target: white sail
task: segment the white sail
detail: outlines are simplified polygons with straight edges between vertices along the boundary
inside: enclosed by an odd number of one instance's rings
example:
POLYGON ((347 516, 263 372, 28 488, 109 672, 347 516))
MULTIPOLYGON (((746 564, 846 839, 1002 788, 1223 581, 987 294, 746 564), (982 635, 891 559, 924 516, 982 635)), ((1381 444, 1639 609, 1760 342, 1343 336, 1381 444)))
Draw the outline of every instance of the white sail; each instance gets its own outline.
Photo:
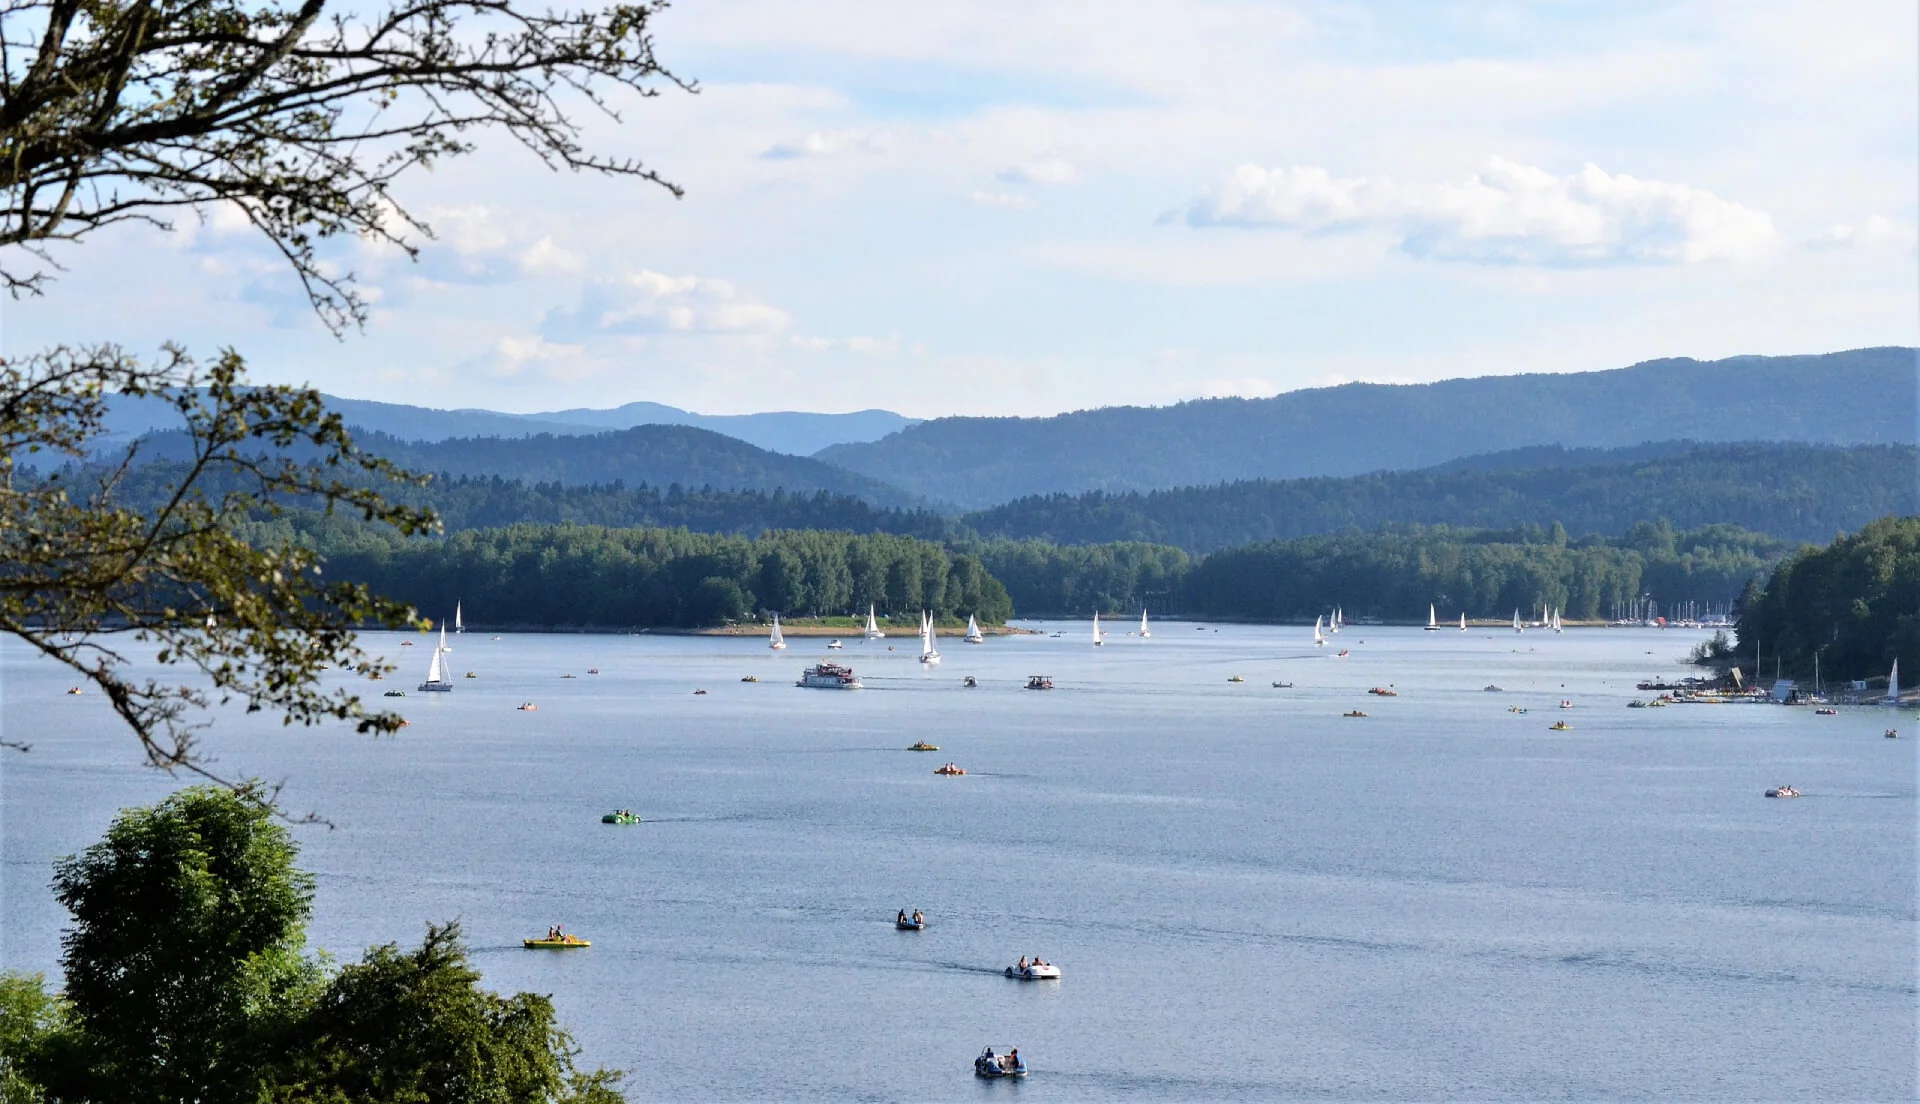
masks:
POLYGON ((462 634, 464 631, 461 609, 461 604, 457 600, 454 621, 454 630, 456 634, 462 634))
POLYGON ((1518 633, 1523 631, 1523 627, 1519 611, 1515 608, 1513 620, 1513 630, 1518 633))
POLYGON ((1561 611, 1557 608, 1552 612, 1551 622, 1553 631, 1557 633, 1562 632, 1561 615, 1561 611))
POLYGON ((430 684, 444 682, 443 674, 442 653, 440 649, 436 648, 432 655, 427 681, 430 684))
POLYGON ((1340 631, 1340 620, 1338 608, 1328 615, 1327 624, 1327 630, 1329 635, 1336 634, 1340 631))
POLYGON ((773 617, 769 647, 776 650, 784 649, 786 646, 777 613, 773 617))
POLYGON ((885 636, 884 632, 880 631, 877 624, 874 607, 870 605, 869 615, 865 635, 868 640, 880 639, 885 636))
POLYGON ((930 614, 923 610, 921 635, 922 639, 922 651, 919 658, 922 663, 931 664, 939 663, 941 657, 936 648, 934 623, 930 614))
POLYGON ((1313 641, 1316 646, 1323 646, 1326 642, 1323 632, 1323 617, 1317 614, 1313 632, 1313 641))
POLYGON ((1467 621, 1465 613, 1462 611, 1459 621, 1459 630, 1463 632, 1467 631, 1467 621))
POLYGON ((447 679, 443 657, 449 650, 445 643, 446 629, 443 623, 440 632, 440 640, 433 653, 427 679, 418 689, 425 691, 447 691, 451 689, 451 682, 447 679))
POLYGON ((1102 633, 1100 627, 1098 613, 1096 609, 1093 616, 1092 634, 1093 638, 1093 643, 1097 646, 1103 645, 1102 633))
POLYGON ((1899 696, 1898 661, 1896 657, 1890 672, 1888 691, 1883 701, 1887 704, 1898 704, 1899 696))
POLYGON ((970 613, 965 638, 966 643, 978 644, 984 642, 984 636, 979 627, 974 615, 970 613))
POLYGON ((1148 626, 1148 619, 1147 610, 1143 608, 1139 635, 1142 639, 1152 636, 1148 626))

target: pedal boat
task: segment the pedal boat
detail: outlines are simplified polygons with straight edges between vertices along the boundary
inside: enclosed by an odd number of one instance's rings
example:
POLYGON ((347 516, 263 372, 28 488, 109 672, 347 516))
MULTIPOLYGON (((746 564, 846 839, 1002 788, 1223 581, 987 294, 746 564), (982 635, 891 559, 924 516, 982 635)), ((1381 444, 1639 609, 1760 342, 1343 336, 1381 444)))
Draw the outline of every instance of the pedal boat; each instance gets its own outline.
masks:
POLYGON ((564 949, 583 948, 591 946, 590 941, 571 935, 564 935, 557 939, 542 938, 538 939, 523 939, 523 946, 528 949, 564 949))
POLYGON ((923 930, 926 925, 925 920, 914 920, 910 919, 902 920, 896 917, 895 925, 897 930, 908 931, 916 931, 923 930))
POLYGON ((937 775, 957 776, 961 776, 967 773, 965 769, 958 767, 956 764, 950 763, 935 769, 933 773, 937 775))
POLYGON ((1061 980, 1061 972, 1058 967, 1050 964, 1022 966, 1010 966, 1005 968, 1004 975, 1009 978, 1020 980, 1061 980))
POLYGON ((1024 1060, 1012 1055, 995 1055, 990 1046, 974 1061, 974 1071, 976 1076, 992 1079, 1025 1077, 1028 1071, 1024 1060))
POLYGON ((1789 786, 1782 786, 1775 789, 1770 789, 1765 792, 1765 796, 1769 798, 1791 798, 1800 796, 1800 792, 1789 786))
POLYGON ((638 824, 644 821, 636 814, 615 812, 602 815, 601 822, 608 824, 638 824))
POLYGON ((940 750, 939 745, 933 745, 924 741, 920 741, 910 746, 906 750, 919 752, 936 751, 940 750))
POLYGON ((1567 731, 1571 730, 1571 725, 1564 721, 1557 721, 1551 726, 1551 730, 1556 731, 1567 731))

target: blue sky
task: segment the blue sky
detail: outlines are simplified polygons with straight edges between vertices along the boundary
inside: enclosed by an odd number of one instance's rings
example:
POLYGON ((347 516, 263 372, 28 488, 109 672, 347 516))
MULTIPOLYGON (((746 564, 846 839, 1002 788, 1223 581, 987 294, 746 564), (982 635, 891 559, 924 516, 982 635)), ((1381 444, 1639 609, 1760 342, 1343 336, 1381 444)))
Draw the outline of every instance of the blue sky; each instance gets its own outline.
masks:
POLYGON ((1910 1, 1845 3, 1107 3, 683 0, 658 22, 660 56, 704 90, 622 105, 623 122, 593 124, 600 148, 640 157, 688 189, 682 201, 644 185, 554 174, 502 142, 402 184, 401 199, 437 229, 420 262, 354 244, 337 255, 378 301, 368 328, 338 341, 324 333, 264 246, 219 211, 170 235, 123 229, 60 256, 70 270, 44 299, 6 305, 0 347, 13 354, 56 341, 109 338, 146 350, 174 338, 202 353, 233 345, 261 376, 363 399, 525 411, 652 400, 712 413, 885 406, 911 414, 1041 414, 1090 406, 1260 394, 1352 380, 1407 382, 1476 374, 1604 369, 1655 357, 1807 352, 1920 341, 1916 8, 1910 1))

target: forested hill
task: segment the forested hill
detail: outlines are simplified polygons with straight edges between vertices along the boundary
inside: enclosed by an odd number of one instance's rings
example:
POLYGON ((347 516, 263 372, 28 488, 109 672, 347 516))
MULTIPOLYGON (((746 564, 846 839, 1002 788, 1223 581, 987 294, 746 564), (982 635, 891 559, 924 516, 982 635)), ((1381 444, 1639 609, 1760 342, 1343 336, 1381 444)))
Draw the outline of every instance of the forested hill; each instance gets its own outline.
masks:
POLYGON ((908 507, 918 504, 915 497, 881 481, 833 467, 818 460, 771 452, 711 431, 685 426, 646 425, 589 436, 538 435, 524 438, 456 438, 435 442, 405 442, 381 433, 360 433, 355 439, 369 451, 416 471, 474 477, 499 477, 528 484, 607 485, 617 483, 765 491, 826 492, 852 496, 880 506, 908 507))
POLYGON ((1501 471, 1447 470, 1378 473, 1348 478, 1249 481, 1149 493, 1034 496, 964 516, 963 524, 987 536, 1042 539, 1069 544, 1134 540, 1173 545, 1200 553, 1249 542, 1299 537, 1353 527, 1369 530, 1392 523, 1497 528, 1559 522, 1574 534, 1619 532, 1639 520, 1663 518, 1686 528, 1725 522, 1790 540, 1821 541, 1887 514, 1915 512, 1920 451, 1910 446, 1825 447, 1808 445, 1746 444, 1689 447, 1658 458, 1599 465, 1592 454, 1575 454, 1572 466, 1501 471))
POLYGON ((1916 350, 1887 347, 1809 356, 1741 357, 1709 362, 1669 358, 1604 372, 1483 377, 1419 385, 1356 384, 1286 393, 1270 398, 1201 400, 1164 408, 1116 407, 1043 418, 944 418, 925 422, 871 443, 835 445, 815 456, 937 500, 975 509, 1027 495, 1055 492, 1152 490, 1244 479, 1332 476, 1429 467, 1461 456, 1547 444, 1609 449, 1653 440, 1790 441, 1839 445, 1916 443, 1916 350))

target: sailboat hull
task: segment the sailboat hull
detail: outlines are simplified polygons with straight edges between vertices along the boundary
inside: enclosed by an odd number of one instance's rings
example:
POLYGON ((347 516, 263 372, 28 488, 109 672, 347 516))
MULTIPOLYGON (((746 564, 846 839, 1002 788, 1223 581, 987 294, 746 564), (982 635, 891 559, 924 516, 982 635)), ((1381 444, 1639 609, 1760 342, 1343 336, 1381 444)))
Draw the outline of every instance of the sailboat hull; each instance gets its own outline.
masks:
POLYGON ((452 684, 444 683, 423 683, 418 686, 418 691, 427 692, 450 692, 453 688, 452 684))

